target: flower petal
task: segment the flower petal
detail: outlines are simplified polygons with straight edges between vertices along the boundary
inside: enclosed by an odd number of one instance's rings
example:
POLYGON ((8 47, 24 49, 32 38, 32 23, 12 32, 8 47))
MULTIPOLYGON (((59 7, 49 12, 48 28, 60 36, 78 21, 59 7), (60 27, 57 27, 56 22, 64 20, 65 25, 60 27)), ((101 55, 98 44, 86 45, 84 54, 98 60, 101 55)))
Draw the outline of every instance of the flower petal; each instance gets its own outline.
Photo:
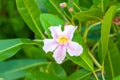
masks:
POLYGON ((57 39, 62 33, 61 26, 60 25, 58 26, 52 26, 49 28, 51 32, 52 37, 55 39, 57 39))
POLYGON ((59 46, 54 52, 53 57, 54 57, 56 62, 59 64, 61 64, 65 58, 66 54, 66 47, 62 46, 59 46))
POLYGON ((66 25, 63 33, 71 40, 73 36, 74 32, 75 31, 77 27, 70 25, 66 25))
POLYGON ((51 51, 55 50, 55 48, 59 45, 52 39, 45 39, 43 40, 44 44, 43 49, 46 53, 50 51, 53 52, 51 51))
POLYGON ((71 42, 68 44, 67 51, 68 52, 70 56, 79 56, 83 51, 83 50, 82 46, 75 42, 71 42))

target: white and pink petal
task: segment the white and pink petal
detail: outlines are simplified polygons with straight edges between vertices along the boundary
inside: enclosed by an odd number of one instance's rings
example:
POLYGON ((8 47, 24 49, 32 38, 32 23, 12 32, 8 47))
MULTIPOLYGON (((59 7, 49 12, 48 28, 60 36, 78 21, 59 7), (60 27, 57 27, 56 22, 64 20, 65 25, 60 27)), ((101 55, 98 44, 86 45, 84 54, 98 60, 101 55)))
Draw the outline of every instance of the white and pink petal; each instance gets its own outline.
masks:
POLYGON ((51 34, 54 40, 55 39, 56 39, 62 34, 61 25, 57 26, 52 26, 49 28, 51 32, 51 34))
POLYGON ((55 40, 51 39, 45 39, 43 40, 44 44, 43 49, 46 53, 50 51, 53 52, 56 48, 58 45, 55 40))
POLYGON ((53 57, 54 57, 56 62, 59 64, 61 64, 65 58, 66 56, 66 47, 62 46, 59 46, 54 52, 53 57))
POLYGON ((71 40, 73 36, 74 32, 75 31, 77 27, 75 26, 70 25, 66 25, 64 29, 64 32, 63 32, 66 36, 67 37, 71 40))
POLYGON ((68 52, 70 56, 78 56, 82 54, 83 50, 82 46, 80 45, 76 42, 70 42, 67 46, 67 52, 68 52))

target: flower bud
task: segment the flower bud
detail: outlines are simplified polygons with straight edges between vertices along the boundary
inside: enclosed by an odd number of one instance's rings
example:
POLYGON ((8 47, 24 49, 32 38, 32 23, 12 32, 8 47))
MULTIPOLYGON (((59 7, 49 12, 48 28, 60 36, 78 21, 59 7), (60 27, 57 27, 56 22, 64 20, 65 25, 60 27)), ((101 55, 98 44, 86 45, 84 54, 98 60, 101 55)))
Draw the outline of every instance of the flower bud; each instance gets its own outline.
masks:
POLYGON ((67 6, 66 2, 63 2, 62 4, 61 2, 59 6, 62 8, 68 7, 67 6))
POLYGON ((69 9, 69 12, 73 12, 73 8, 71 6, 69 9))
POLYGON ((120 25, 120 17, 116 17, 113 19, 113 23, 117 25, 120 25))

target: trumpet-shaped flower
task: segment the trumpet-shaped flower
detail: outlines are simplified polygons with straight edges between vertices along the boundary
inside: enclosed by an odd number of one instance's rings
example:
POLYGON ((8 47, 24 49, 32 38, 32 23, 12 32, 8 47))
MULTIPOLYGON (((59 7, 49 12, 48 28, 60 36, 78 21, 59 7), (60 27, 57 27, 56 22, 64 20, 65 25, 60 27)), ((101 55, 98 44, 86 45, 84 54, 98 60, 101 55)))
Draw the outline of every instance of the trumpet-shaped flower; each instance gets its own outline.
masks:
POLYGON ((83 50, 82 46, 77 43, 78 42, 73 42, 72 40, 74 32, 75 31, 77 27, 70 25, 65 26, 65 27, 64 31, 61 30, 61 26, 60 25, 58 26, 52 26, 49 28, 51 32, 51 34, 53 38, 54 39, 45 39, 43 40, 44 44, 43 49, 46 53, 50 51, 53 52, 53 57, 54 57, 56 62, 60 64, 61 63, 62 63, 66 56, 66 52, 68 52, 70 56, 79 56, 83 51, 83 50))

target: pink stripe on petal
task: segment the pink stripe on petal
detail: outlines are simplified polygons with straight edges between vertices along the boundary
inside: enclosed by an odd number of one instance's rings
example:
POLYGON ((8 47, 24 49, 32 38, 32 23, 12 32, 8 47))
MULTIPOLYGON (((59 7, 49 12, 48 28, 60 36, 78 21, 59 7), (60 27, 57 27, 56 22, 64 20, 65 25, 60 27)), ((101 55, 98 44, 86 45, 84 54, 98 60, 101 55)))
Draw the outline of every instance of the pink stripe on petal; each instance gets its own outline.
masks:
POLYGON ((67 47, 67 52, 68 52, 70 56, 80 56, 78 55, 82 54, 83 50, 82 46, 75 42, 70 42, 67 47))
POLYGON ((66 25, 63 33, 71 40, 73 36, 74 32, 75 31, 77 27, 70 25, 66 25))
POLYGON ((66 54, 66 47, 62 46, 59 46, 54 52, 53 57, 54 57, 56 62, 59 64, 61 64, 65 58, 66 54))
POLYGON ((46 53, 50 51, 53 52, 51 51, 55 50, 55 48, 59 45, 52 39, 45 39, 43 40, 44 44, 43 49, 46 53))
POLYGON ((57 39, 60 35, 61 34, 62 34, 61 26, 60 25, 58 26, 52 26, 49 28, 51 32, 52 37, 55 39, 57 39))

